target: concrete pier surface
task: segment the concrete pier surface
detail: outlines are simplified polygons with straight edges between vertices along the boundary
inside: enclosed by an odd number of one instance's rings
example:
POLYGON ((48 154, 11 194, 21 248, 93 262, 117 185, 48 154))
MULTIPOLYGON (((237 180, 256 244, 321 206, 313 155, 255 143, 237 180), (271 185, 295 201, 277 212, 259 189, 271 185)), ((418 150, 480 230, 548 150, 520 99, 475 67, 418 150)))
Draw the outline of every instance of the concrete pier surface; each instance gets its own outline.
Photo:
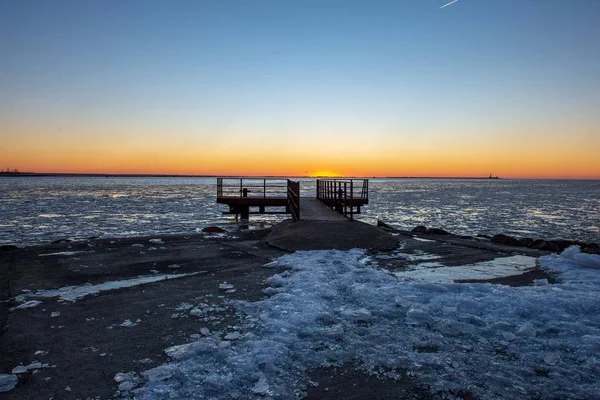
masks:
MULTIPOLYGON (((407 254, 426 251, 439 256, 440 262, 452 265, 513 255, 523 249, 497 245, 487 247, 471 240, 411 234, 345 220, 312 220, 294 223, 288 220, 270 229, 241 231, 224 234, 204 234, 117 239, 97 239, 0 251, 0 374, 10 374, 17 367, 34 366, 18 374, 18 384, 12 389, 0 394, 0 398, 9 400, 111 398, 117 394, 119 383, 113 379, 117 373, 140 372, 170 361, 163 349, 188 342, 204 328, 223 336, 242 323, 240 314, 231 304, 231 300, 257 301, 268 296, 261 291, 268 286, 265 280, 276 272, 263 266, 289 251, 331 248, 346 249, 356 247, 370 249, 373 254, 396 249, 399 243, 407 254), (108 283, 134 280, 142 277, 164 277, 159 280, 138 285, 105 287, 73 301, 56 296, 38 297, 27 293, 70 287, 96 288, 108 283), (204 319, 191 318, 186 303, 202 302, 210 305, 204 319), (29 300, 41 302, 30 308, 20 307, 25 303, 17 301, 18 295, 27 295, 29 300)), ((315 384, 306 388, 307 398, 321 399, 398 398, 428 398, 429 394, 421 383, 408 376, 392 379, 370 376, 352 364, 306 371, 315 384)), ((516 284, 529 284, 544 273, 538 270, 531 275, 515 279, 516 284)), ((389 268, 403 268, 399 264, 389 268)))
POLYGON ((302 197, 300 201, 301 217, 301 221, 347 221, 346 217, 332 209, 326 206, 320 201, 315 198, 306 197, 302 197))

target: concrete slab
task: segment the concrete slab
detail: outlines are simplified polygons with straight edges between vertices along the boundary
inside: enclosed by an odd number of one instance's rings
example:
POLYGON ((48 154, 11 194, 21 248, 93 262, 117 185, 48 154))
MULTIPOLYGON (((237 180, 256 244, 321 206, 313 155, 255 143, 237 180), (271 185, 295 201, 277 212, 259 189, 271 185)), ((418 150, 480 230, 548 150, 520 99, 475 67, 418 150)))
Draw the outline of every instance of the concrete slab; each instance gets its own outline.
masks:
POLYGON ((300 199, 300 219, 304 221, 347 221, 347 218, 325 205, 320 201, 315 198, 304 197, 300 199))
POLYGON ((301 220, 297 222, 287 220, 273 227, 266 239, 267 245, 286 251, 331 249, 344 250, 355 248, 361 248, 373 251, 393 250, 399 245, 396 237, 380 228, 357 221, 350 221, 342 216, 343 220, 301 220))

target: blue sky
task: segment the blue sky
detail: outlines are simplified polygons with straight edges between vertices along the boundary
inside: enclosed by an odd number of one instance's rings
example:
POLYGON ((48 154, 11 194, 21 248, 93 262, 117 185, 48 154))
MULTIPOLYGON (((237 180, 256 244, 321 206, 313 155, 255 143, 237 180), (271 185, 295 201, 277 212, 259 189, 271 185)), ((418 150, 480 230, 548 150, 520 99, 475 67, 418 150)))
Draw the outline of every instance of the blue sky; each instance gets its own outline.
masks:
MULTIPOLYGON (((501 133, 509 140, 521 139, 525 130, 535 137, 549 135, 558 142, 568 131, 580 141, 598 140, 600 98, 600 0, 461 0, 441 10, 446 1, 428 0, 382 1, 227 1, 121 2, 69 1, 17 2, 4 0, 0 2, 0 51, 4 55, 0 71, 2 134, 19 132, 22 138, 36 139, 51 132, 60 139, 102 135, 134 142, 151 138, 159 145, 164 135, 210 148, 216 136, 226 136, 238 142, 254 139, 264 143, 280 140, 284 146, 299 134, 315 139, 363 141, 368 152, 387 143, 393 146, 415 143, 418 150, 443 140, 467 141, 478 135, 476 143, 485 150, 501 133), (94 132, 86 133, 83 128, 92 126, 94 132)), ((14 154, 22 154, 14 142, 14 154)))

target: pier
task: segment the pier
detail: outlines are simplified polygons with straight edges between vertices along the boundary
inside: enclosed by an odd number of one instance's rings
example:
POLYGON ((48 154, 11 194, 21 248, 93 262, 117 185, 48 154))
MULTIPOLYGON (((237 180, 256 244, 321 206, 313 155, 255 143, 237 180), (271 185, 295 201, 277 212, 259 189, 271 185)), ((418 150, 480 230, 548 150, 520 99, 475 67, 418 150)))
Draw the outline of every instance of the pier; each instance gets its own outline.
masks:
POLYGON ((300 181, 288 179, 239 177, 240 178, 217 178, 217 203, 229 205, 229 210, 223 214, 232 214, 246 221, 253 214, 290 214, 294 221, 306 220, 335 220, 354 219, 354 214, 361 214, 361 207, 368 204, 368 179, 316 179, 315 197, 301 196, 300 181))

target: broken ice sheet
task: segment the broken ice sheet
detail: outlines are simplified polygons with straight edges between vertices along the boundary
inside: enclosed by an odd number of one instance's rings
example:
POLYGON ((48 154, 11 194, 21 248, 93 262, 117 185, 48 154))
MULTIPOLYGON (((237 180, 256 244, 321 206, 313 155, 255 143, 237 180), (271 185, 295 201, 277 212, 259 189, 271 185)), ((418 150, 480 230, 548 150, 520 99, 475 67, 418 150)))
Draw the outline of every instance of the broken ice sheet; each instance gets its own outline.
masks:
POLYGON ((18 382, 18 378, 16 375, 12 374, 0 374, 0 393, 5 392, 7 392, 11 390, 16 386, 18 382))
POLYGON ((234 285, 230 284, 229 284, 226 282, 219 284, 219 289, 224 290, 229 290, 234 288, 234 285))
POLYGON ((162 393, 181 398, 252 398, 267 390, 273 398, 292 398, 309 383, 304 371, 314 368, 360 361, 358 367, 370 372, 377 372, 382 366, 404 370, 430 388, 434 398, 440 398, 454 390, 467 389, 477 398, 597 398, 597 364, 595 358, 588 355, 600 353, 600 320, 588 316, 597 314, 600 275, 597 270, 581 265, 574 255, 570 258, 552 256, 540 258, 540 267, 558 275, 556 285, 519 287, 485 284, 433 283, 427 279, 416 281, 401 281, 376 266, 362 263, 365 254, 362 250, 340 251, 299 251, 284 256, 269 266, 292 271, 283 284, 270 297, 254 302, 235 302, 237 310, 247 316, 237 340, 219 340, 217 335, 205 336, 192 343, 168 348, 173 360, 163 366, 175 372, 169 379, 148 382, 136 389, 136 399, 154 399, 162 393), (531 379, 540 365, 552 375, 552 379, 531 379), (436 352, 414 351, 424 343, 436 352), (491 374, 489 364, 495 365, 491 374), (367 319, 368 326, 360 322, 367 319))

